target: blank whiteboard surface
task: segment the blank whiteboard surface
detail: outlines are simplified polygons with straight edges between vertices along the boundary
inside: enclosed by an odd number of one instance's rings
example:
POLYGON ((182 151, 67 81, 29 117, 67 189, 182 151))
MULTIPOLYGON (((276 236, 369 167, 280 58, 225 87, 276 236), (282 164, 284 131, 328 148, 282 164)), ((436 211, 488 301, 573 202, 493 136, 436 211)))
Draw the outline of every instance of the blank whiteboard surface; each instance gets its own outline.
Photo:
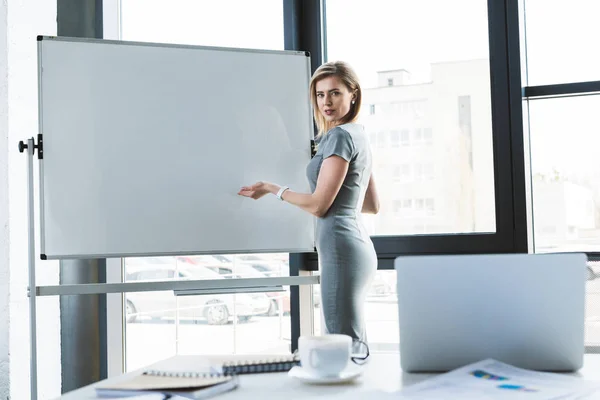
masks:
POLYGON ((306 174, 313 128, 308 92, 310 74, 309 57, 300 52, 235 50, 231 49, 44 37, 38 43, 40 132, 43 136, 43 158, 40 162, 41 253, 48 258, 78 258, 138 255, 310 251, 314 248, 314 218, 309 214, 270 195, 257 201, 236 195, 241 186, 263 180, 285 185, 296 191, 310 192, 306 174))

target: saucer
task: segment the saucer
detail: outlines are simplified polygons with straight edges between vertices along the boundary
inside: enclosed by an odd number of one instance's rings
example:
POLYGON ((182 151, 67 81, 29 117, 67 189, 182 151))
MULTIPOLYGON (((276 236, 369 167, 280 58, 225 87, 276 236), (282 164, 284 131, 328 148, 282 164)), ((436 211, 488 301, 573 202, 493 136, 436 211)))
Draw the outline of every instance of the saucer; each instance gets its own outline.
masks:
POLYGON ((317 384, 329 384, 344 383, 352 381, 363 373, 363 369, 359 366, 354 364, 349 364, 348 367, 337 375, 331 376, 322 376, 311 373, 299 366, 295 366, 289 370, 288 375, 291 377, 296 378, 306 383, 317 384))

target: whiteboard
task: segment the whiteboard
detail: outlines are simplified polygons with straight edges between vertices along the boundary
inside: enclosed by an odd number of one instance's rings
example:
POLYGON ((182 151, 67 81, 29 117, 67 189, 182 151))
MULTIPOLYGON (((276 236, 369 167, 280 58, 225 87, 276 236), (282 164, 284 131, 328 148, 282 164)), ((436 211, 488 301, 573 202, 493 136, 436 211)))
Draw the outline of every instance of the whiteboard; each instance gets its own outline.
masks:
POLYGON ((310 58, 303 52, 249 50, 51 37, 38 37, 39 121, 43 142, 43 157, 40 161, 40 229, 41 257, 49 259, 189 254, 259 252, 301 252, 314 250, 315 220, 311 215, 270 195, 257 201, 236 195, 241 186, 263 180, 285 185, 296 191, 310 193, 305 170, 311 156, 310 141, 313 137, 313 125, 309 100, 310 58))

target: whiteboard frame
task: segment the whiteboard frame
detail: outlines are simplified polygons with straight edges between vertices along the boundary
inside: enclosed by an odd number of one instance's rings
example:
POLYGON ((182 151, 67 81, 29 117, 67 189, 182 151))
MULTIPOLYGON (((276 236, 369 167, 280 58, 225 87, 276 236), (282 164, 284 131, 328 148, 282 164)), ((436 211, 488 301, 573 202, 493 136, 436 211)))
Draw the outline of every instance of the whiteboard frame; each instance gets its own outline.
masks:
MULTIPOLYGON (((316 251, 316 219, 312 217, 313 242, 311 248, 298 247, 288 248, 269 248, 234 250, 230 249, 226 250, 221 249, 197 251, 148 252, 80 254, 46 254, 44 217, 44 160, 39 158, 38 152, 39 174, 40 244, 40 259, 45 260, 79 259, 117 258, 126 257, 163 256, 192 255, 229 254, 244 254, 277 253, 285 252, 290 253, 311 253, 316 251)), ((166 48, 201 49, 216 51, 256 53, 261 54, 283 54, 301 56, 305 56, 306 65, 310 77, 311 65, 310 53, 308 51, 253 49, 229 47, 193 45, 149 42, 128 41, 107 39, 68 37, 39 35, 37 39, 38 61, 38 115, 39 133, 43 139, 42 70, 42 41, 78 42, 83 43, 109 44, 127 46, 162 47, 166 48)), ((311 142, 314 138, 314 125, 312 107, 310 96, 307 96, 309 126, 311 127, 307 145, 311 148, 311 142)))
MULTIPOLYGON (((286 50, 252 49, 231 47, 176 44, 152 42, 126 41, 122 40, 86 38, 59 36, 47 36, 41 35, 37 37, 37 42, 46 41, 80 42, 87 43, 108 44, 140 46, 174 48, 197 49, 213 50, 231 52, 241 52, 271 54, 303 55, 310 59, 310 54, 308 51, 286 50)), ((38 42, 38 49, 40 45, 38 42)))

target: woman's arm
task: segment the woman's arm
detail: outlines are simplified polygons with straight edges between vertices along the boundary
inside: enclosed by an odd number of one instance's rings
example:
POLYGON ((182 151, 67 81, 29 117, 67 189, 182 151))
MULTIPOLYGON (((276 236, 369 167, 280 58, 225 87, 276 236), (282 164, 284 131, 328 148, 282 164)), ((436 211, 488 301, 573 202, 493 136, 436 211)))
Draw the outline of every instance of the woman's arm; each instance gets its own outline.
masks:
MULTIPOLYGON (((318 217, 324 216, 332 205, 342 185, 348 170, 349 163, 341 157, 335 155, 325 159, 322 163, 314 193, 310 194, 294 192, 288 189, 282 195, 283 200, 300 208, 318 217)), ((257 199, 268 193, 277 194, 281 186, 276 184, 265 182, 259 182, 251 186, 242 188, 238 194, 255 199, 257 199)))
POLYGON ((379 212, 380 206, 379 198, 376 187, 373 175, 373 172, 370 177, 363 204, 362 211, 364 213, 376 214, 379 212))

